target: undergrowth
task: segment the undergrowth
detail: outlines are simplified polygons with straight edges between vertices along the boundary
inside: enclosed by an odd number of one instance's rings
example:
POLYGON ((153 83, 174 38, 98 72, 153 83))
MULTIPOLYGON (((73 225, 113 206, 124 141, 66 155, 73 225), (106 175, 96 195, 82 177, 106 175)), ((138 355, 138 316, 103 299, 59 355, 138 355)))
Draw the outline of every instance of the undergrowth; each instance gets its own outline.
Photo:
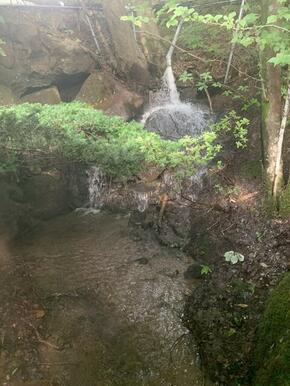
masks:
POLYGON ((255 386, 290 386, 290 369, 289 365, 290 361, 290 276, 288 273, 271 295, 266 306, 266 310, 264 314, 258 330, 258 340, 256 350, 255 366, 257 370, 254 383, 255 386))
MULTIPOLYGON (((150 165, 173 169, 181 176, 192 175, 196 166, 208 162, 214 158, 221 148, 217 140, 221 130, 221 124, 200 136, 194 138, 186 136, 176 141, 162 139, 158 134, 146 131, 138 122, 126 122, 118 117, 111 117, 82 103, 63 104, 54 105, 25 104, 8 107, 0 107, 0 171, 17 171, 26 156, 32 154, 36 155, 49 154, 53 156, 61 156, 71 161, 97 165, 110 177, 128 179, 150 165)), ((223 130, 228 131, 230 123, 223 130)), ((233 128, 234 138, 237 134, 233 128)), ((237 128, 238 121, 233 125, 237 128)), ((245 135, 243 130, 240 135, 245 135)))

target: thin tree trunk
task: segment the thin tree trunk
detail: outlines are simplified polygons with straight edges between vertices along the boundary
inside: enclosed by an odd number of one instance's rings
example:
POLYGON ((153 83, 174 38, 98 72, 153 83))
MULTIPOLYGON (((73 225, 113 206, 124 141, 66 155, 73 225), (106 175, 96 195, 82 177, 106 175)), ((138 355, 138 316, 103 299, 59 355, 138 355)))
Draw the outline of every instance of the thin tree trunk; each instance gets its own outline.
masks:
MULTIPOLYGON (((282 108, 281 87, 281 70, 279 66, 275 66, 267 61, 276 54, 268 47, 261 52, 261 74, 264 82, 265 92, 262 98, 262 138, 263 156, 264 178, 267 198, 271 203, 271 205, 276 206, 276 201, 273 196, 273 185, 275 177, 276 164, 278 148, 278 141, 281 125, 281 112, 282 108)), ((266 23, 267 18, 269 14, 274 14, 279 6, 279 0, 261 0, 262 10, 262 22, 266 23)), ((281 186, 282 176, 282 162, 280 162, 280 169, 277 174, 276 181, 277 187, 281 186)))
POLYGON ((172 58, 175 47, 176 44, 183 24, 183 20, 182 19, 179 23, 174 36, 173 40, 166 56, 167 67, 172 65, 172 58))
MULTIPOLYGON (((230 70, 232 62, 234 51, 236 46, 236 42, 234 42, 231 44, 231 48, 228 61, 227 68, 224 80, 224 84, 226 84, 228 80, 230 70)), ((238 18, 238 22, 242 19, 244 7, 246 0, 242 0, 239 14, 238 18)), ((237 28, 234 32, 233 37, 234 37, 237 32, 237 28)))
POLYGON ((279 175, 281 172, 282 156, 283 144, 286 126, 287 126, 287 121, 290 108, 290 85, 289 83, 288 89, 288 93, 286 98, 285 103, 282 120, 280 130, 278 142, 277 154, 275 168, 275 172, 273 184, 273 196, 277 201, 277 195, 279 187, 279 175))
POLYGON ((94 30, 89 17, 87 13, 85 16, 85 17, 90 29, 93 39, 97 49, 98 53, 100 52, 100 46, 99 44, 94 30))

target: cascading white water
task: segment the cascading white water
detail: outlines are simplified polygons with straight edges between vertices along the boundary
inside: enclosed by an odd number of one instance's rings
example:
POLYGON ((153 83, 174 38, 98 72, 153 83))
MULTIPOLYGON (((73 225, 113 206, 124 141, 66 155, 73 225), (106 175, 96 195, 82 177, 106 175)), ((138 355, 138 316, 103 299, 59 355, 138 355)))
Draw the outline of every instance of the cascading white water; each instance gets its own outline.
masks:
POLYGON ((177 88, 173 71, 172 66, 168 66, 164 74, 163 81, 164 86, 168 89, 169 97, 169 102, 172 104, 181 104, 180 97, 177 88))
POLYGON ((137 210, 140 212, 143 212, 148 208, 150 200, 150 193, 146 192, 142 192, 134 191, 134 200, 136 203, 137 210))
POLYGON ((88 175, 89 195, 89 204, 90 208, 95 208, 97 209, 102 207, 103 205, 102 197, 105 187, 105 178, 103 173, 101 169, 95 166, 92 166, 88 171, 88 175))
POLYGON ((181 101, 177 88, 172 66, 172 57, 178 36, 181 30, 182 23, 181 21, 177 29, 171 46, 166 57, 167 67, 162 80, 162 88, 152 97, 149 108, 142 117, 142 122, 148 130, 156 132, 165 138, 172 139, 174 140, 186 135, 195 136, 201 134, 208 126, 212 119, 209 109, 205 106, 200 104, 186 103, 181 101))

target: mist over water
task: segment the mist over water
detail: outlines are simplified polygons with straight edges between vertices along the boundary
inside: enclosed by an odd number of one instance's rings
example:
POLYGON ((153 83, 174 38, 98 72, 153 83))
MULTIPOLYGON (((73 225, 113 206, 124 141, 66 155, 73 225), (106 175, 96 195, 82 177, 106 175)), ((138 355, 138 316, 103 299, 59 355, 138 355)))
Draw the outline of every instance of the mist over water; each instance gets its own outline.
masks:
POLYGON ((173 72, 172 67, 168 66, 162 79, 162 88, 153 96, 148 109, 142 117, 142 122, 145 126, 147 130, 155 132, 164 138, 175 140, 186 135, 195 136, 202 134, 210 124, 212 120, 210 112, 207 106, 196 103, 182 102, 176 86, 175 78, 173 72))

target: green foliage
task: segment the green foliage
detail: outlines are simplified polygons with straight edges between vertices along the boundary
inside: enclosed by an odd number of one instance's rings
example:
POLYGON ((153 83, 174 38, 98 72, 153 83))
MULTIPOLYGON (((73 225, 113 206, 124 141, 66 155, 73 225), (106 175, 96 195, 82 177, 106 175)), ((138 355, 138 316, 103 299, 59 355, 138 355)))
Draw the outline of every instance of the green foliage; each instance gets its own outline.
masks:
POLYGON ((179 79, 181 81, 185 83, 188 81, 193 81, 193 75, 189 73, 186 71, 184 71, 184 72, 180 74, 179 79))
POLYGON ((195 166, 204 164, 213 159, 222 147, 217 143, 218 133, 213 130, 194 138, 187 136, 175 141, 161 139, 157 134, 145 130, 138 122, 124 122, 120 117, 110 117, 84 104, 76 103, 54 105, 26 104, 8 107, 0 107, 0 135, 1 141, 0 163, 2 171, 16 169, 18 168, 26 154, 53 154, 73 161, 99 165, 107 175, 113 178, 129 178, 150 165, 156 165, 175 170, 182 177, 193 175, 195 166))
POLYGON ((122 16, 121 19, 123 21, 128 21, 134 24, 135 26, 140 27, 141 27, 143 23, 146 24, 150 22, 150 18, 145 16, 141 16, 129 15, 127 16, 122 16))
POLYGON ((216 87, 220 87, 222 86, 220 82, 216 82, 210 72, 206 72, 201 74, 200 73, 200 78, 197 84, 197 88, 200 92, 201 91, 208 89, 209 86, 216 87))
POLYGON ((223 132, 225 133, 232 132, 234 137, 237 148, 245 148, 247 143, 247 135, 248 131, 247 129, 250 122, 247 118, 239 116, 236 111, 232 110, 227 114, 218 122, 214 126, 214 130, 218 133, 223 132))
POLYGON ((253 385, 258 386, 290 386, 290 369, 289 365, 290 361, 290 280, 290 274, 287 274, 270 296, 267 302, 265 311, 258 330, 258 336, 255 357, 255 377, 253 385))
POLYGON ((219 184, 215 184, 214 186, 214 190, 215 192, 223 195, 226 196, 234 194, 238 194, 239 192, 239 188, 234 186, 223 186, 219 184))
POLYGON ((213 271, 213 270, 210 266, 206 265, 201 265, 201 275, 205 275, 206 276, 212 273, 213 271))
POLYGON ((237 264, 239 262, 243 262, 245 258, 244 255, 241 254, 237 252, 231 251, 229 251, 224 254, 225 260, 226 261, 231 263, 232 264, 237 264))
POLYGON ((166 27, 176 26, 182 20, 192 25, 196 23, 203 24, 210 26, 217 26, 229 31, 233 31, 233 42, 237 42, 246 47, 256 44, 263 50, 267 48, 271 48, 275 55, 269 61, 274 64, 282 66, 290 64, 290 30, 289 26, 290 16, 290 7, 286 0, 279 0, 280 5, 275 13, 268 17, 266 23, 262 23, 261 18, 261 13, 252 12, 246 6, 245 10, 248 11, 240 21, 237 18, 236 12, 230 12, 227 14, 206 14, 204 15, 197 12, 194 8, 178 4, 177 1, 167 0, 157 15, 160 17, 167 17, 166 27))
POLYGON ((214 26, 210 25, 206 26, 206 28, 204 24, 192 23, 184 23, 179 38, 179 44, 186 49, 190 50, 194 50, 194 52, 199 52, 199 56, 210 59, 215 58, 219 58, 222 60, 226 60, 228 56, 228 45, 224 42, 230 42, 231 36, 227 31, 221 31, 218 26, 214 26))

